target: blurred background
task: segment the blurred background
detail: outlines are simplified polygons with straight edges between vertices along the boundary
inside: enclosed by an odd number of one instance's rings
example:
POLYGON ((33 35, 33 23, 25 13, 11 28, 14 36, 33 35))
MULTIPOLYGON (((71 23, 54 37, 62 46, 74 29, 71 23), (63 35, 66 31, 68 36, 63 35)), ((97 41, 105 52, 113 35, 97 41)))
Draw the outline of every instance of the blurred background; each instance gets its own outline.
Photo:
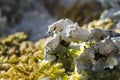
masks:
POLYGON ((62 18, 69 18, 75 22, 78 22, 80 26, 81 26, 90 22, 94 20, 109 18, 110 18, 116 22, 118 27, 120 26, 120 0, 0 0, 0 36, 6 36, 13 33, 22 31, 30 35, 30 40, 35 41, 36 41, 47 36, 47 31, 48 25, 49 25, 58 20, 62 18))

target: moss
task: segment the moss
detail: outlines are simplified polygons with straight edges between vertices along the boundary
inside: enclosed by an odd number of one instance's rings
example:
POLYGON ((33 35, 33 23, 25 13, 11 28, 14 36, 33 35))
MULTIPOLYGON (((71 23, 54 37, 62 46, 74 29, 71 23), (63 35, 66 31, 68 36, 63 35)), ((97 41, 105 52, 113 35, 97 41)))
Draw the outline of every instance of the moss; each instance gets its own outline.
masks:
POLYGON ((62 63, 57 63, 45 62, 41 61, 44 59, 44 50, 46 39, 42 39, 38 41, 35 43, 32 42, 27 40, 28 37, 29 36, 22 32, 18 33, 17 33, 7 36, 9 37, 4 37, 0 38, 0 52, 1 50, 0 59, 0 78, 4 80, 5 79, 15 80, 20 79, 37 80, 45 77, 49 77, 53 79, 54 80, 59 78, 63 78, 66 75, 65 70, 62 66, 62 63))
POLYGON ((20 79, 36 80, 46 77, 49 77, 53 79, 56 79, 63 76, 65 73, 64 74, 65 70, 66 69, 62 68, 62 64, 58 63, 56 64, 52 64, 49 62, 46 63, 42 62, 35 62, 34 60, 30 59, 29 59, 28 63, 20 63, 17 65, 12 65, 12 67, 7 71, 3 74, 1 74, 2 79, 3 78, 15 80, 20 79))
POLYGON ((109 29, 113 29, 115 24, 115 22, 110 19, 105 19, 103 20, 94 20, 87 24, 84 24, 82 27, 82 28, 87 29, 96 28, 109 29))

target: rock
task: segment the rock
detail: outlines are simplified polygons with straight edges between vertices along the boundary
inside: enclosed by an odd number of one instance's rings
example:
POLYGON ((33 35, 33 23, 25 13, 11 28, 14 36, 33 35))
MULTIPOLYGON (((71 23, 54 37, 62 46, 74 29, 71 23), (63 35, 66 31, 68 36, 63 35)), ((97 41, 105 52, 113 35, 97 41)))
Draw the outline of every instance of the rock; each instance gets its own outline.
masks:
POLYGON ((110 39, 111 38, 106 38, 105 40, 101 41, 94 45, 93 46, 93 47, 86 49, 85 50, 81 55, 74 60, 75 65, 77 72, 81 74, 82 75, 81 79, 82 77, 82 80, 94 80, 98 79, 96 80, 106 79, 113 80, 115 78, 117 80, 118 80, 119 77, 117 76, 120 76, 120 74, 118 74, 119 69, 120 70, 119 66, 120 68, 120 62, 119 58, 120 60, 119 49, 120 43, 117 43, 117 46, 116 43, 116 42, 110 39))
POLYGON ((104 40, 100 43, 99 43, 94 46, 96 50, 97 49, 99 53, 100 54, 106 56, 111 55, 115 55, 113 54, 118 53, 118 48, 113 42, 111 39, 106 39, 104 40))
MULTIPOLYGON (((45 49, 44 52, 45 50, 44 54, 46 59, 47 55, 47 54, 52 55, 50 56, 55 55, 59 53, 62 54, 60 53, 65 53, 66 55, 66 52, 62 52, 62 48, 64 50, 63 48, 66 47, 66 48, 68 47, 70 42, 75 41, 80 41, 78 40, 83 41, 87 41, 89 38, 89 33, 88 31, 81 28, 80 28, 78 24, 73 22, 69 19, 62 19, 58 21, 53 23, 52 25, 48 26, 48 32, 51 33, 52 31, 53 35, 53 38, 47 40, 45 49)), ((51 58, 52 60, 52 57, 51 58)))
POLYGON ((92 40, 99 41, 104 39, 109 36, 110 37, 115 37, 120 36, 120 33, 118 33, 112 30, 108 30, 96 28, 93 28, 89 30, 90 34, 90 39, 92 40))

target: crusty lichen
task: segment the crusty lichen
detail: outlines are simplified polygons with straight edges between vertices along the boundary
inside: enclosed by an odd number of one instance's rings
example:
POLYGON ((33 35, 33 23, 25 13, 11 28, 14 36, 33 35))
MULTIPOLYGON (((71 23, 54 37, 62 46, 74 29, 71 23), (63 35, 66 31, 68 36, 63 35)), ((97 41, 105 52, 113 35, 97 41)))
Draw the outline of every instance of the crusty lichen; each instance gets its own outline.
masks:
MULTIPOLYGON (((103 29, 95 28, 88 30, 86 30, 82 28, 76 23, 75 23, 68 19, 62 19, 54 23, 48 27, 48 31, 49 33, 53 33, 53 37, 52 38, 47 40, 46 45, 44 51, 44 61, 54 61, 63 63, 63 68, 64 66, 67 71, 73 71, 74 69, 74 65, 75 63, 77 72, 81 73, 81 78, 84 80, 95 78, 93 79, 96 80, 96 76, 98 75, 91 75, 96 73, 93 72, 105 71, 104 70, 104 69, 108 69, 112 70, 113 69, 117 66, 119 62, 116 59, 115 54, 117 54, 119 50, 119 46, 118 48, 115 43, 111 40, 111 37, 116 37, 120 35, 120 34, 112 30, 107 30, 103 29), (80 41, 86 43, 86 42, 86 41, 91 42, 96 41, 94 42, 98 42, 89 48, 88 49, 85 43, 85 45, 83 48, 81 43, 80 45, 80 41), (75 58, 80 55, 81 56, 77 58, 74 63, 72 62, 74 58, 75 58), (90 77, 86 75, 90 75, 92 77, 90 77), (76 44, 76 45, 74 44, 75 42, 76 44), (100 56, 100 60, 99 58, 100 56), (108 37, 110 38, 107 38, 108 37), (101 41, 102 40, 104 41, 101 41)), ((105 78, 102 73, 102 77, 101 75, 98 80, 103 78, 104 80, 105 78)), ((105 24, 104 22, 100 24, 105 24)), ((107 73, 106 70, 105 73, 107 73)), ((107 78, 109 75, 108 73, 108 75, 107 78)))
POLYGON ((107 38, 104 40, 99 42, 92 47, 90 48, 85 49, 85 50, 80 56, 75 59, 75 65, 78 72, 83 76, 80 77, 84 80, 89 80, 87 79, 96 80, 106 79, 113 80, 113 79, 118 80, 120 75, 120 74, 118 74, 120 64, 119 66, 120 63, 119 60, 120 55, 119 57, 119 47, 120 43, 119 45, 118 42, 116 46, 116 41, 111 40, 111 38, 107 38))
POLYGON ((66 52, 61 52, 60 50, 64 49, 63 48, 63 46, 65 50, 63 51, 67 51, 67 48, 65 47, 69 46, 70 42, 75 41, 79 41, 79 40, 83 41, 87 41, 89 36, 89 32, 79 27, 80 26, 76 23, 73 23, 71 20, 67 19, 62 19, 58 21, 49 26, 48 31, 49 33, 53 32, 54 34, 52 39, 48 39, 46 43, 44 55, 44 57, 45 55, 44 60, 50 60, 52 61, 56 59, 56 53, 62 53, 66 55, 66 52), (80 34, 81 36, 78 35, 80 34))
MULTIPOLYGON (((73 22, 69 19, 62 19, 58 21, 49 26, 48 27, 48 31, 49 33, 53 33, 53 38, 47 40, 45 48, 44 57, 45 55, 44 60, 49 60, 53 61, 57 59, 56 55, 58 54, 56 53, 62 53, 66 54, 68 52, 63 52, 59 51, 62 50, 59 45, 62 45, 62 47, 66 47, 66 49, 68 49, 67 48, 71 42, 85 41, 83 42, 90 40, 94 40, 98 41, 103 39, 107 37, 107 36, 114 37, 119 36, 120 34, 115 32, 111 30, 107 30, 96 28, 92 29, 88 31, 89 30, 85 30, 81 28, 80 27, 78 24, 73 22)), ((66 50, 64 50, 64 51, 68 51, 66 50)))

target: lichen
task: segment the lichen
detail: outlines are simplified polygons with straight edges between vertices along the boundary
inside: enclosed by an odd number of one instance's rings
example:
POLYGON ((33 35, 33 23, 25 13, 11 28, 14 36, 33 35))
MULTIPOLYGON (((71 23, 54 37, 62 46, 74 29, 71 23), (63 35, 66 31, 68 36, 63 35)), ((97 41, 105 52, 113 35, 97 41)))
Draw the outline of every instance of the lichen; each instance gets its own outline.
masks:
POLYGON ((83 42, 90 41, 99 41, 104 39, 108 36, 113 37, 119 36, 120 34, 115 32, 115 31, 110 30, 106 30, 97 28, 89 29, 91 30, 86 30, 82 28, 76 23, 73 22, 69 19, 62 19, 60 20, 55 22, 49 26, 48 27, 48 31, 49 33, 53 33, 53 37, 52 38, 47 40, 46 43, 46 45, 44 51, 44 60, 56 61, 54 60, 58 59, 59 56, 58 55, 60 54, 64 56, 65 55, 67 55, 67 48, 68 48, 70 43, 72 42, 76 42, 83 41, 83 42))
MULTIPOLYGON (((98 72, 103 73, 100 71, 104 71, 104 69, 108 69, 112 70, 113 69, 118 65, 118 61, 116 59, 115 54, 117 54, 119 50, 119 46, 118 48, 115 43, 111 40, 111 37, 118 37, 120 34, 112 30, 103 29, 99 28, 95 28, 88 30, 86 30, 82 28, 76 23, 75 23, 68 19, 62 19, 54 23, 48 27, 48 31, 49 33, 53 33, 53 37, 52 38, 47 40, 46 43, 44 51, 44 61, 47 61, 58 62, 62 63, 67 72, 72 71, 73 73, 74 69, 74 65, 75 65, 76 71, 80 74, 84 76, 81 76, 81 79, 85 80, 94 78, 95 80, 97 79, 97 75, 92 75, 96 73, 94 72, 98 72), (76 60, 73 62, 74 58, 76 60), (95 40, 95 44, 94 42, 95 40), (107 38, 108 37, 110 38, 107 38), (86 42, 87 41, 89 42, 86 42), (79 58, 76 58, 77 57, 79 58)), ((100 76, 98 80, 103 78, 103 79, 107 78, 102 75, 103 76, 100 76)), ((99 26, 103 24, 106 26, 104 21, 97 26, 99 26)), ((107 76, 107 77, 110 76, 109 72, 107 76)), ((108 25, 110 20, 108 18, 108 25)), ((105 73, 107 73, 106 70, 105 73)), ((73 76, 72 74, 71 76, 73 76)), ((95 25, 96 27, 96 24, 95 25)))
POLYGON ((97 43, 90 48, 85 49, 83 53, 80 56, 76 58, 74 63, 75 63, 76 68, 77 72, 78 72, 82 75, 81 78, 82 80, 86 80, 88 79, 93 80, 97 80, 106 79, 113 80, 113 79, 117 80, 120 78, 117 76, 120 76, 120 74, 118 74, 119 68, 119 46, 120 44, 117 44, 117 46, 115 41, 113 42, 110 38, 106 38, 106 39, 97 43))

